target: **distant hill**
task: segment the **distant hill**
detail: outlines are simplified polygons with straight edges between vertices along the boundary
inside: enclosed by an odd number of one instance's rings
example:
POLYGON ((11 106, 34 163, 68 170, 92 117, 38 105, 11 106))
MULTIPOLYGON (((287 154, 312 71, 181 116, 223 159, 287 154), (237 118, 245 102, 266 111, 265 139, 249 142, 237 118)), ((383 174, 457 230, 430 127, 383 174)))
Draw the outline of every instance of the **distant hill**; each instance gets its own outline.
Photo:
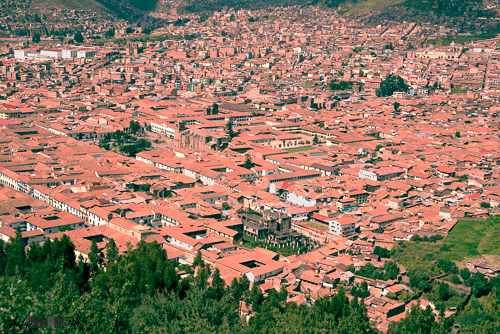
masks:
POLYGON ((83 10, 90 10, 99 13, 113 13, 120 17, 125 18, 129 17, 131 15, 139 14, 140 12, 151 11, 157 7, 159 0, 32 0, 32 6, 43 11, 45 9, 49 10, 55 8, 63 8, 83 10))
POLYGON ((481 0, 470 0, 466 1, 456 0, 180 0, 166 5, 161 4, 160 0, 32 0, 33 5, 40 8, 64 7, 74 9, 92 10, 98 13, 113 13, 123 18, 132 18, 145 12, 152 11, 160 7, 165 7, 169 8, 176 7, 179 13, 197 13, 218 11, 224 8, 245 9, 260 9, 270 7, 294 5, 318 5, 340 10, 339 13, 345 16, 353 16, 374 11, 383 12, 392 7, 404 6, 423 11, 429 11, 450 16, 462 16, 466 13, 484 16, 490 16, 495 13, 486 9, 481 0))
POLYGON ((460 16, 467 12, 475 12, 478 14, 486 14, 487 12, 482 6, 482 0, 470 0, 466 1, 450 0, 312 0, 312 4, 318 4, 327 6, 333 8, 340 8, 339 12, 347 16, 351 16, 374 11, 382 12, 392 7, 400 6, 411 7, 423 11, 433 11, 439 14, 444 14, 450 16, 460 16))
POLYGON ((217 11, 223 8, 231 8, 260 9, 272 6, 301 5, 305 6, 310 5, 320 5, 332 8, 339 9, 339 13, 346 16, 352 16, 373 11, 384 12, 390 8, 399 6, 412 7, 418 10, 425 11, 432 11, 438 14, 444 14, 450 16, 462 16, 466 12, 484 16, 489 16, 493 13, 487 10, 483 5, 482 0, 470 0, 466 1, 460 0, 304 0, 287 0, 283 1, 277 0, 186 0, 177 10, 191 12, 198 12, 217 11))
POLYGON ((183 5, 177 8, 179 10, 194 13, 203 12, 218 11, 224 8, 245 9, 260 9, 270 7, 297 5, 307 5, 311 1, 297 0, 205 0, 201 1, 197 0, 189 0, 183 5))

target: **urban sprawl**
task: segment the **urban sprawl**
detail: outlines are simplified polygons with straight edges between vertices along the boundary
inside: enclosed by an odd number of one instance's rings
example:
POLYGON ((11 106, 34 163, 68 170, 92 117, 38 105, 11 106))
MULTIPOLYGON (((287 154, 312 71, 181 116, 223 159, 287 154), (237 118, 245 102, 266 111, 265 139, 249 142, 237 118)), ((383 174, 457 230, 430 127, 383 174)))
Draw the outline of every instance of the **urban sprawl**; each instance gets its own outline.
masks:
MULTIPOLYGON (((175 263, 192 265, 198 255, 228 283, 244 275, 265 294, 286 287, 288 300, 301 304, 336 293, 338 287, 351 289, 350 299, 363 296, 369 318, 383 331, 391 321, 402 319, 418 298, 400 298, 415 293, 404 266, 386 255, 398 244, 425 241, 441 244, 458 222, 483 220, 500 213, 500 139, 500 54, 496 38, 444 45, 437 43, 440 34, 458 33, 463 27, 481 29, 497 25, 497 21, 459 17, 450 18, 427 14, 428 22, 403 19, 420 15, 416 10, 401 8, 362 18, 346 18, 326 9, 290 7, 267 10, 226 10, 204 17, 166 12, 160 15, 171 23, 151 29, 132 27, 124 20, 99 19, 86 12, 60 10, 55 14, 69 18, 56 24, 59 30, 86 26, 84 31, 57 36, 41 33, 42 23, 19 23, 0 16, 0 29, 25 27, 37 32, 0 39, 0 184, 0 236, 6 243, 20 231, 25 247, 68 235, 80 259, 86 262, 94 242, 103 253, 112 238, 121 254, 127 253, 141 241, 158 243, 175 263), (97 44, 95 34, 108 38, 97 44), (382 275, 367 275, 377 269, 382 275)), ((472 273, 479 273, 488 279, 500 274, 500 267, 478 257, 463 264, 472 273)), ((437 308, 434 301, 418 295, 419 307, 431 307, 437 317, 450 317, 457 307, 437 308)))

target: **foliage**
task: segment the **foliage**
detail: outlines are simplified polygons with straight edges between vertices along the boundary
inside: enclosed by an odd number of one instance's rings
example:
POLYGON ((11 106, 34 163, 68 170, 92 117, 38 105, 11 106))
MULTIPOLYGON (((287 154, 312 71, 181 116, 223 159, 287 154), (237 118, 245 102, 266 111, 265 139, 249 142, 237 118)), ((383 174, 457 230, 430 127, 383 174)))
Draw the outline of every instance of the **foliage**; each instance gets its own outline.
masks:
POLYGON ((419 306, 413 306, 407 316, 397 322, 391 322, 388 329, 387 333, 390 334, 425 333, 445 333, 449 331, 452 324, 446 320, 441 320, 440 322, 436 322, 435 317, 430 307, 423 309, 419 306), (439 328, 444 330, 442 331, 435 331, 439 328))
POLYGON ((386 79, 381 82, 380 88, 376 90, 376 95, 379 97, 392 96, 394 92, 408 92, 409 87, 400 76, 389 74, 386 79))
POLYGON ((84 42, 84 38, 82 34, 80 33, 82 32, 76 32, 74 36, 74 41, 77 43, 82 43, 84 42))
POLYGON ((444 259, 440 259, 437 264, 438 268, 439 268, 444 272, 450 274, 458 274, 459 272, 459 270, 455 263, 449 260, 444 259))
POLYGON ((315 134, 313 140, 313 144, 315 144, 315 145, 319 143, 319 140, 317 134, 315 134))
POLYGON ((215 103, 212 105, 212 109, 211 114, 214 115, 218 115, 219 111, 219 107, 217 103, 215 103))
POLYGON ((393 44, 391 41, 390 43, 384 46, 384 50, 393 50, 395 49, 393 44))
POLYGON ((374 255, 380 256, 380 258, 390 258, 391 252, 387 249, 379 246, 375 246, 373 252, 374 255))
POLYGON ((130 131, 132 134, 136 134, 141 131, 142 128, 139 122, 137 121, 131 120, 129 124, 130 130, 130 131))
POLYGON ((450 250, 449 252, 444 252, 441 257, 454 261, 462 261, 467 258, 480 258, 483 254, 500 255, 500 216, 494 216, 485 221, 459 221, 450 232, 447 237, 445 244, 450 250))
POLYGON ((71 231, 74 229, 69 225, 65 225, 67 226, 63 226, 59 228, 59 232, 71 231))
POLYGON ((396 279, 399 274, 399 269, 397 265, 392 261, 385 261, 383 269, 379 269, 374 267, 373 263, 368 262, 365 266, 361 267, 353 273, 359 276, 374 279, 384 280, 384 281, 388 280, 392 280, 396 279))
POLYGON ((246 154, 245 157, 245 161, 243 165, 243 168, 251 170, 249 169, 251 169, 255 166, 254 165, 251 158, 250 154, 246 154))
POLYGON ((491 208, 491 204, 488 202, 481 202, 480 206, 482 207, 480 208, 491 208))
POLYGON ((145 183, 147 184, 143 184, 137 185, 135 184, 133 185, 135 193, 136 192, 148 192, 150 190, 151 186, 151 184, 149 184, 145 183))
POLYGON ((400 111, 399 108, 401 105, 399 102, 395 102, 394 101, 393 106, 395 112, 399 112, 400 111))
MULTIPOLYGON (((360 286, 359 288, 355 286, 351 289, 350 293, 353 297, 364 298, 366 298, 370 296, 370 293, 367 288, 368 287, 364 288, 360 286)), ((366 282, 364 281, 362 282, 366 284, 366 282)))
POLYGON ((233 117, 229 117, 229 119, 225 126, 226 132, 230 138, 230 139, 234 138, 237 134, 234 130, 234 121, 233 117))
POLYGON ((337 82, 333 81, 331 81, 329 85, 329 88, 332 90, 338 91, 345 90, 351 90, 353 85, 353 83, 344 81, 337 82))
POLYGON ((34 34, 33 32, 32 38, 32 42, 35 44, 40 42, 41 38, 40 39, 40 34, 36 32, 34 34))

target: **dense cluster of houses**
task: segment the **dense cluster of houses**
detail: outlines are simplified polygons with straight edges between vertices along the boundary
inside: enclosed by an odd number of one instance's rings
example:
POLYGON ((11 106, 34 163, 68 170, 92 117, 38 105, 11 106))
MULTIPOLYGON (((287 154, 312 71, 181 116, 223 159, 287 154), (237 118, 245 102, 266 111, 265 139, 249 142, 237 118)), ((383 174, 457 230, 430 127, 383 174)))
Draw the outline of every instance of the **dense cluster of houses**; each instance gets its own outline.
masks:
MULTIPOLYGON (((402 303, 390 297, 411 289, 403 281, 404 267, 396 279, 384 281, 354 275, 356 270, 368 264, 383 270, 385 260, 373 254, 375 247, 390 249, 401 241, 410 241, 414 235, 445 238, 458 221, 485 219, 499 213, 500 198, 499 97, 499 55, 489 41, 443 47, 421 46, 436 29, 409 22, 381 25, 344 19, 333 12, 315 17, 316 9, 281 8, 274 22, 264 17, 265 11, 221 11, 203 22, 192 19, 191 24, 158 29, 157 33, 181 34, 195 37, 151 42, 106 43, 102 46, 43 45, 28 47, 9 40, 4 47, 14 47, 13 57, 0 58, 0 238, 7 242, 19 229, 26 246, 69 235, 82 259, 87 259, 93 239, 101 251, 112 238, 122 254, 141 241, 156 242, 167 251, 168 257, 179 264, 192 264, 198 252, 213 269, 218 268, 225 282, 244 275, 265 292, 285 286, 290 299, 299 303, 334 293, 338 285, 357 286, 366 283, 368 316, 385 330, 389 321, 400 319, 415 302, 402 303), (379 98, 375 92, 390 74, 402 77, 409 89, 379 98), (137 154, 125 154, 121 147, 133 144, 137 138, 152 144, 137 154), (330 90, 329 82, 343 82, 347 90, 330 90), (112 138, 117 131, 131 136, 122 143, 112 138)), ((497 276, 500 269, 481 260, 470 260, 466 267, 487 277, 497 276)), ((435 305, 425 299, 420 306, 435 305)))

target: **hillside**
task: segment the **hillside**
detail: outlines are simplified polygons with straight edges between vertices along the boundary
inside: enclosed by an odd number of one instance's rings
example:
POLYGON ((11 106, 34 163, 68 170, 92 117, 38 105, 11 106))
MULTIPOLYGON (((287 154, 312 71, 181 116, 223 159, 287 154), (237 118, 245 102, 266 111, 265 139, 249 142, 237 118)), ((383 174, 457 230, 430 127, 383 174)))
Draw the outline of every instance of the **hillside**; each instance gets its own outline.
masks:
POLYGON ((51 10, 55 8, 62 8, 93 11, 99 14, 104 14, 111 13, 123 18, 129 18, 144 11, 153 11, 157 6, 159 0, 84 0, 86 1, 78 0, 31 0, 32 8, 36 9, 43 12, 47 10, 51 10))
POLYGON ((442 14, 450 16, 460 16, 466 13, 473 13, 476 15, 486 15, 486 12, 482 6, 482 0, 471 0, 467 2, 448 0, 363 0, 313 0, 313 4, 325 5, 331 8, 339 7, 339 12, 347 16, 352 16, 369 12, 374 11, 382 12, 387 10, 392 7, 403 6, 423 11, 432 11, 437 14, 442 14))
POLYGON ((90 10, 95 12, 106 11, 108 10, 102 5, 95 0, 87 0, 83 1, 79 0, 32 0, 32 7, 41 10, 57 8, 64 8, 80 10, 90 10))
POLYGON ((292 0, 245 0, 241 1, 235 0, 207 0, 202 2, 192 0, 187 2, 187 4, 183 4, 176 9, 192 13, 218 11, 224 8, 245 9, 261 9, 269 7, 280 6, 306 5, 310 3, 308 1, 292 0))
MULTIPOLYGON (((472 15, 489 16, 493 13, 485 9, 480 0, 472 0, 465 2, 450 0, 327 0, 312 0, 308 1, 292 0, 209 0, 201 1, 189 0, 170 3, 167 8, 175 7, 181 13, 194 13, 218 11, 224 8, 244 9, 262 9, 271 6, 304 5, 318 5, 336 9, 344 16, 353 16, 375 11, 383 12, 393 7, 403 6, 423 11, 432 11, 438 15, 459 16, 472 15)), ((64 8, 90 10, 100 13, 113 13, 123 18, 130 18, 130 14, 138 14, 142 12, 152 11, 163 5, 157 0, 32 0, 33 6, 41 9, 48 8, 64 8)))

